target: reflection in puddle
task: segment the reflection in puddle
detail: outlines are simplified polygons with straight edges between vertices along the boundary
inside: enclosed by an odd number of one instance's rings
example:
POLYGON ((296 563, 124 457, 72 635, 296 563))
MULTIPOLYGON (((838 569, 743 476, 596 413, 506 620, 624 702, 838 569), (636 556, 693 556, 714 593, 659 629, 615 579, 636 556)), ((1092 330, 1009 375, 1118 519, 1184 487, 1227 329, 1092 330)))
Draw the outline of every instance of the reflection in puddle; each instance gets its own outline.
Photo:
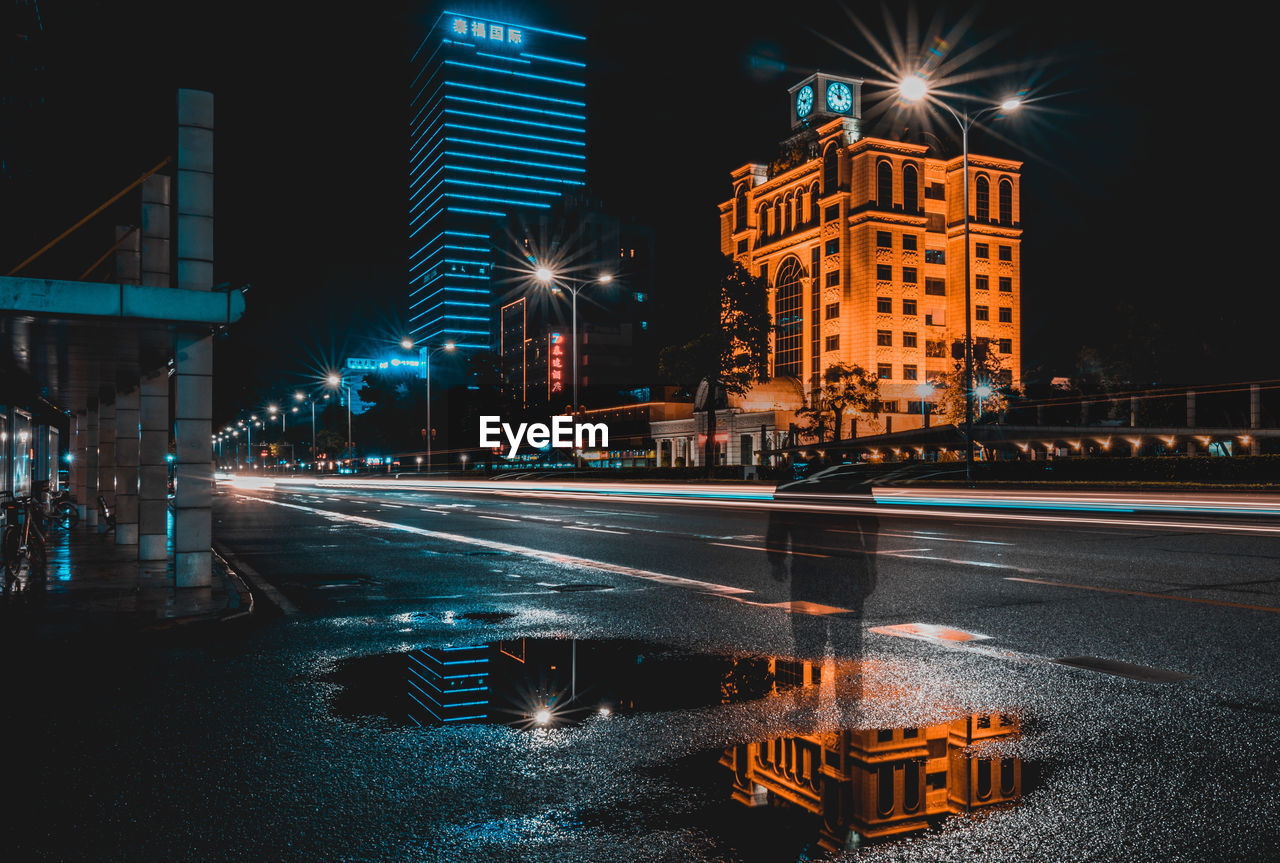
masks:
MULTIPOLYGON (((1000 752, 999 742, 1020 736, 1022 723, 1014 713, 974 713, 931 724, 890 728, 865 727, 861 712, 868 704, 900 694, 892 669, 875 661, 813 662, 780 658, 689 653, 657 644, 622 640, 517 639, 464 647, 430 648, 342 662, 331 679, 343 686, 333 705, 342 716, 377 714, 403 725, 423 727, 473 723, 502 724, 526 730, 566 728, 585 721, 606 721, 614 715, 740 703, 785 696, 790 735, 730 746, 688 759, 677 782, 711 801, 694 819, 699 830, 715 835, 734 860, 795 859, 908 836, 936 827, 948 817, 1015 803, 1034 782, 1034 766, 1000 752)), ((658 829, 690 816, 657 806, 658 829)))

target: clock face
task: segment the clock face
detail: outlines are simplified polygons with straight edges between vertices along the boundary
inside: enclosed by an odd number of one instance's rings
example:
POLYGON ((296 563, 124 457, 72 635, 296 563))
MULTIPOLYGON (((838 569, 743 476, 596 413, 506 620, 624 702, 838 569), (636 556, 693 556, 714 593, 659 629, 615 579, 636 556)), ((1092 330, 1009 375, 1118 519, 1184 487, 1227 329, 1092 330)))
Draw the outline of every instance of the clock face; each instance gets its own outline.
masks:
POLYGON ((848 113, 852 106, 852 94, 848 85, 840 82, 831 82, 827 88, 826 93, 827 106, 832 111, 838 113, 848 113))
POLYGON ((809 115, 813 106, 814 92, 811 86, 806 85, 798 91, 796 98, 796 113, 798 118, 803 118, 809 115))

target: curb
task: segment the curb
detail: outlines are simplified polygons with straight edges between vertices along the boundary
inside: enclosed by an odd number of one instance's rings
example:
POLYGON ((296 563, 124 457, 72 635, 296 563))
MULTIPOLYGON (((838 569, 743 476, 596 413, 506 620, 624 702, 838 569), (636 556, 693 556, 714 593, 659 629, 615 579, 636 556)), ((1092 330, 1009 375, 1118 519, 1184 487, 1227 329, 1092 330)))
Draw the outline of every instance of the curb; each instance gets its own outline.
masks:
POLYGON ((254 612, 253 595, 255 591, 262 594, 286 616, 293 616, 299 614, 299 609, 274 586, 265 580, 255 569, 239 559, 224 546, 216 545, 212 550, 214 555, 238 583, 246 585, 245 590, 250 594, 249 611, 231 615, 236 617, 254 612))

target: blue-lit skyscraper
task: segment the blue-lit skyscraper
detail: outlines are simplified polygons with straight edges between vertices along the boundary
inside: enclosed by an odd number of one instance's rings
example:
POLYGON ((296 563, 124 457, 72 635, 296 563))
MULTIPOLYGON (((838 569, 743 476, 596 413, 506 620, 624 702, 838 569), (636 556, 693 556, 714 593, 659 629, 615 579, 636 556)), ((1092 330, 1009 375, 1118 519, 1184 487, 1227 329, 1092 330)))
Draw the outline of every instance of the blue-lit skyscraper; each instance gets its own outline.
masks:
POLYGON ((446 12, 438 17, 412 57, 409 165, 409 317, 411 333, 419 344, 452 341, 462 347, 487 349, 492 345, 490 300, 493 259, 491 236, 497 222, 515 211, 547 209, 562 194, 585 184, 585 69, 583 36, 466 14, 446 12))

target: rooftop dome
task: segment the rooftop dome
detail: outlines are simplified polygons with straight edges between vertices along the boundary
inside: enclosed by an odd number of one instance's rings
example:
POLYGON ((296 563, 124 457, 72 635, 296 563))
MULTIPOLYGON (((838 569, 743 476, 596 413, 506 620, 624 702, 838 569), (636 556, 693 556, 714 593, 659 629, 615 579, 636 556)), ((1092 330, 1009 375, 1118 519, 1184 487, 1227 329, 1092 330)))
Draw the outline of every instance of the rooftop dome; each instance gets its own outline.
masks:
POLYGON ((802 407, 805 401, 802 385, 798 379, 788 376, 781 376, 764 381, 756 382, 748 392, 740 396, 730 396, 730 406, 746 411, 760 411, 775 410, 794 411, 802 407))

